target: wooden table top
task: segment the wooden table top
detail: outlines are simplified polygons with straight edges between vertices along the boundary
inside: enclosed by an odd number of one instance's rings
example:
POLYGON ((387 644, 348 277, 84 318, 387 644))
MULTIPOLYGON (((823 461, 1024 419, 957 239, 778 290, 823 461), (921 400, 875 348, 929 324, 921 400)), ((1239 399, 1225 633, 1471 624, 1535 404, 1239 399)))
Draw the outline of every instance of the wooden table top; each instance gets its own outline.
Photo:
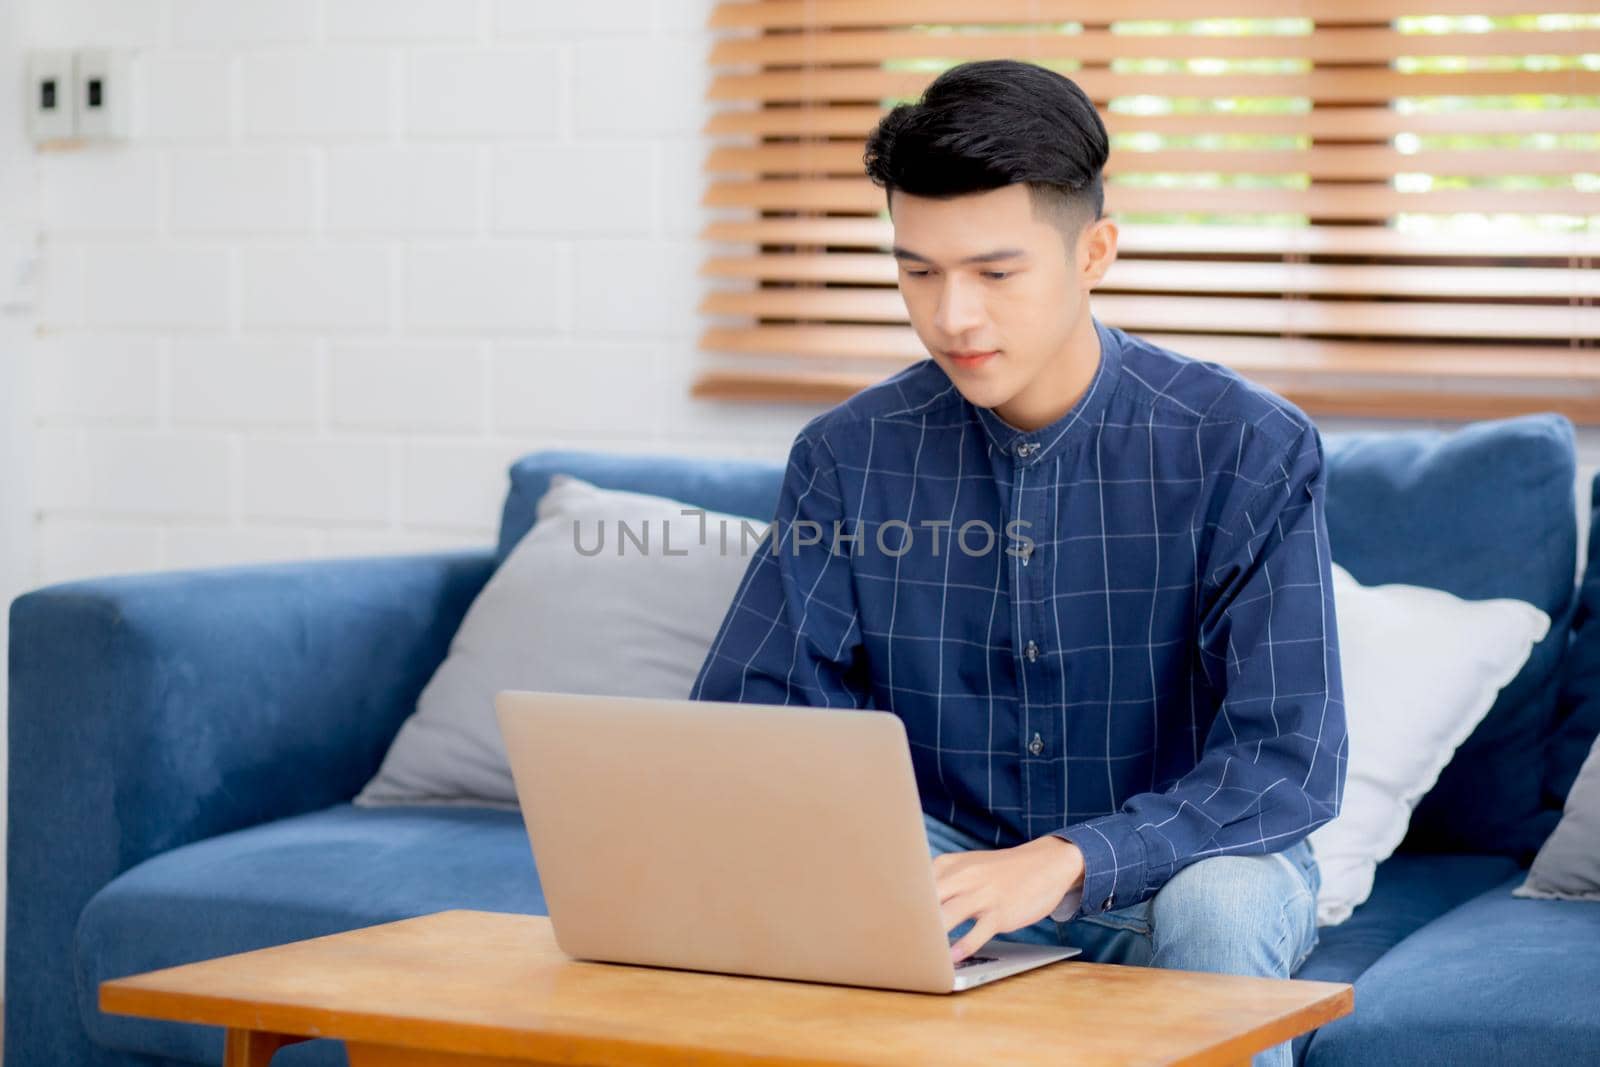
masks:
POLYGON ((1233 1063, 1352 1011, 1350 984, 1266 979, 1091 963, 1076 958, 953 995, 910 993, 573 960, 558 949, 547 917, 456 910, 104 982, 99 999, 103 1011, 282 1034, 341 1038, 349 1042, 548 1063, 800 1065, 1060 1064, 1233 1063))

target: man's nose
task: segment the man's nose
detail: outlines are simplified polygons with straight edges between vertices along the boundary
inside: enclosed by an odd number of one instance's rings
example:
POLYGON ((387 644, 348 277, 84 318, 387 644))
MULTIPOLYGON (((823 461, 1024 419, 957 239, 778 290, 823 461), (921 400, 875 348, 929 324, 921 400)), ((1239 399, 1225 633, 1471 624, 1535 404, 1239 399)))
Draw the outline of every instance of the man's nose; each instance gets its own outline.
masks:
POLYGON ((942 287, 934 325, 945 337, 958 338, 982 324, 983 316, 982 294, 975 283, 951 274, 942 287))

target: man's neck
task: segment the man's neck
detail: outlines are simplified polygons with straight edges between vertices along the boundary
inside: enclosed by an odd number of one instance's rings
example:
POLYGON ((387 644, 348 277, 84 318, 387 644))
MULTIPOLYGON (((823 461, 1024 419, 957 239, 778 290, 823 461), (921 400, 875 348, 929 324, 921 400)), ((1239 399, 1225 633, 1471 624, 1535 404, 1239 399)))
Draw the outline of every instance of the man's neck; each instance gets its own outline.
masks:
POLYGON ((993 409, 1006 423, 1022 431, 1033 431, 1049 425, 1062 417, 1081 400, 1097 373, 1102 356, 1099 336, 1089 309, 1085 307, 1066 345, 1017 396, 993 409))

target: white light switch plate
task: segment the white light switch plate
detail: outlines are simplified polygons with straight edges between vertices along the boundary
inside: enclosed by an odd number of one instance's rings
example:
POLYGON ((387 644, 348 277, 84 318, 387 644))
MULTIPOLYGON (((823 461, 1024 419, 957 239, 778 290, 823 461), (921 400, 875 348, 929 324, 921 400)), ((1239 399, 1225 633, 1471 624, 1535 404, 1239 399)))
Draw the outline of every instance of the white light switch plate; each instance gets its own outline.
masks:
POLYGON ((100 140, 126 137, 127 132, 127 101, 130 85, 125 58, 112 50, 95 48, 77 50, 74 63, 75 83, 76 125, 77 136, 85 139, 100 140))
POLYGON ((29 53, 26 106, 30 135, 36 143, 74 138, 76 131, 73 54, 66 50, 37 50, 29 53))

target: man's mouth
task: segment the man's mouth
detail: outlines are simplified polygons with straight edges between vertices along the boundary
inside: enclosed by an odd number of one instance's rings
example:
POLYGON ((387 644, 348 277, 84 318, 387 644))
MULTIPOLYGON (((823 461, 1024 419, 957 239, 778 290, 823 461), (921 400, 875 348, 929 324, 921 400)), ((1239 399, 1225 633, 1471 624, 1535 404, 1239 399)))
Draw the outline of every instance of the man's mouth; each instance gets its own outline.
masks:
POLYGON ((997 354, 997 350, 981 351, 975 350, 971 351, 951 351, 946 354, 957 366, 974 366, 984 362, 991 357, 997 354))

